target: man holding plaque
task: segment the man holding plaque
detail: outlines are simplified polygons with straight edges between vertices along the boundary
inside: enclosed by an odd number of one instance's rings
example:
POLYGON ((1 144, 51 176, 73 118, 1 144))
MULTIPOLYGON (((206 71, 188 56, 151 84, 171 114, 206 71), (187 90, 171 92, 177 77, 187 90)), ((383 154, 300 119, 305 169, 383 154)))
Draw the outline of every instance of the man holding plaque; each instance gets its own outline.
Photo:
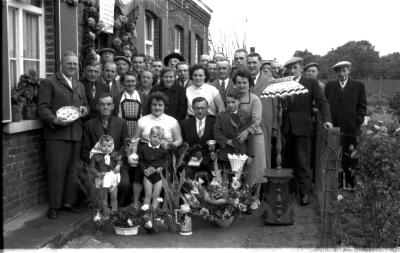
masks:
POLYGON ((82 136, 82 126, 81 117, 85 117, 89 111, 84 85, 74 78, 78 68, 78 60, 76 54, 68 50, 62 55, 60 71, 41 82, 38 94, 38 113, 44 124, 45 152, 45 165, 48 172, 49 196, 47 217, 53 219, 57 218, 60 208, 70 212, 80 212, 72 205, 76 204, 77 198, 77 192, 76 169, 80 165, 76 162, 80 161, 80 152, 82 136), (68 116, 58 116, 62 114, 67 115, 74 115, 74 111, 79 111, 77 118, 71 118, 68 116))

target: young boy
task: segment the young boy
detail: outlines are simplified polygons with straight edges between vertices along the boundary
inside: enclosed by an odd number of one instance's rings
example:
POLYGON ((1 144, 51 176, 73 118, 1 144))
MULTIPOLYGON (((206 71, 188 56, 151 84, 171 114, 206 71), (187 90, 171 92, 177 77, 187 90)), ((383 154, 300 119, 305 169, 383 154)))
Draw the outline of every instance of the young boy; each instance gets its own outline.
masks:
POLYGON ((158 203, 157 199, 160 195, 162 188, 162 183, 160 174, 163 170, 167 169, 169 158, 169 151, 160 147, 161 142, 164 138, 164 131, 162 127, 158 126, 155 126, 151 128, 149 136, 149 143, 141 145, 138 155, 139 157, 139 168, 143 171, 144 175, 143 184, 145 193, 145 197, 144 204, 150 205, 150 201, 152 200, 153 211, 157 211, 159 203, 158 203))
POLYGON ((118 192, 117 187, 120 181, 120 169, 122 164, 122 160, 120 155, 114 150, 114 142, 112 137, 108 135, 104 135, 100 137, 99 141, 91 151, 90 156, 91 161, 90 166, 91 171, 94 172, 95 178, 95 182, 96 188, 100 188, 100 195, 101 201, 103 208, 103 214, 107 216, 110 211, 108 207, 108 193, 110 193, 111 207, 112 207, 111 212, 115 212, 118 206, 118 202, 117 198, 118 192))
POLYGON ((227 154, 244 154, 248 155, 250 160, 249 149, 247 145, 247 140, 241 143, 238 141, 237 136, 252 124, 251 115, 243 111, 239 110, 239 104, 240 94, 236 89, 229 92, 226 96, 226 104, 227 110, 216 115, 216 122, 214 126, 214 136, 216 140, 219 145, 219 156, 218 158, 224 168, 230 168, 229 161, 227 154))

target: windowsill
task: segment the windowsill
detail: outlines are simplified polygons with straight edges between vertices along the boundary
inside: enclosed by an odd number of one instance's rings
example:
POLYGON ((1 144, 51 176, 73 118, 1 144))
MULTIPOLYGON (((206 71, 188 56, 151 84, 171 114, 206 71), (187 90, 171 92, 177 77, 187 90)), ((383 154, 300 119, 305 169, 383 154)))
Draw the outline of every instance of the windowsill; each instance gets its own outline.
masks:
POLYGON ((43 126, 42 121, 38 119, 33 119, 35 120, 24 120, 17 122, 12 122, 4 124, 3 125, 3 131, 8 134, 12 134, 22 132, 38 129, 42 128, 43 126))

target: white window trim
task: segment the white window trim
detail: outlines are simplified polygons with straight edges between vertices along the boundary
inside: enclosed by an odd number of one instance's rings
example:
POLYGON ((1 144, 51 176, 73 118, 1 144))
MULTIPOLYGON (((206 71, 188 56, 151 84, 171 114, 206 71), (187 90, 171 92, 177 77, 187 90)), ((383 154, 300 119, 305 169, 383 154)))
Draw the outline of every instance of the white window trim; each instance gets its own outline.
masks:
POLYGON ((154 18, 151 16, 147 14, 145 16, 145 21, 147 16, 149 21, 150 19, 150 24, 151 34, 150 39, 152 40, 147 40, 148 36, 149 37, 147 33, 148 33, 147 29, 147 25, 145 22, 145 27, 144 31, 145 37, 144 43, 145 53, 147 49, 147 46, 150 46, 151 49, 149 55, 150 56, 154 57, 154 32, 155 34, 154 27, 154 18))
POLYGON ((195 51, 194 49, 195 53, 194 58, 195 59, 195 63, 198 63, 199 58, 198 54, 199 50, 198 46, 199 44, 199 40, 197 35, 195 35, 195 51))
POLYGON ((179 27, 175 26, 174 29, 174 52, 179 53, 181 53, 182 46, 181 43, 182 31, 179 27), (178 47, 175 42, 177 41, 178 43, 178 47))
MULTIPOLYGON (((12 1, 8 1, 7 12, 8 14, 8 8, 10 7, 18 9, 18 24, 17 31, 18 33, 16 45, 16 51, 17 69, 16 67, 17 80, 23 74, 22 69, 23 71, 23 36, 22 31, 23 33, 23 12, 28 12, 39 15, 38 19, 39 43, 39 60, 33 59, 31 60, 36 60, 40 62, 39 67, 39 73, 37 73, 41 78, 45 78, 45 38, 44 31, 45 27, 44 18, 44 4, 42 0, 42 8, 37 7, 21 3, 16 3, 12 1)), ((9 60, 12 57, 8 57, 9 60)), ((29 60, 28 58, 25 59, 29 60)))

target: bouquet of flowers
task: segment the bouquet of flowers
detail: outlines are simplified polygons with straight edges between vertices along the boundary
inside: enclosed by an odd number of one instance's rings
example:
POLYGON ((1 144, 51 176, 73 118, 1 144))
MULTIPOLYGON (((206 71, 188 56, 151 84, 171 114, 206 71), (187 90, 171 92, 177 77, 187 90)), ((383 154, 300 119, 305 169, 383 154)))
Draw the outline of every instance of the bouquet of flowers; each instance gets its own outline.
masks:
POLYGON ((189 193, 185 194, 185 200, 191 207, 194 213, 212 221, 227 220, 232 219, 236 215, 242 216, 240 215, 247 210, 247 205, 252 202, 251 195, 253 189, 253 185, 243 183, 242 177, 243 167, 248 156, 234 155, 229 155, 232 159, 231 165, 234 176, 229 179, 228 173, 222 173, 222 170, 218 166, 216 161, 214 161, 214 169, 212 172, 213 178, 208 186, 204 186, 201 178, 196 181, 190 181, 192 189, 189 193))

